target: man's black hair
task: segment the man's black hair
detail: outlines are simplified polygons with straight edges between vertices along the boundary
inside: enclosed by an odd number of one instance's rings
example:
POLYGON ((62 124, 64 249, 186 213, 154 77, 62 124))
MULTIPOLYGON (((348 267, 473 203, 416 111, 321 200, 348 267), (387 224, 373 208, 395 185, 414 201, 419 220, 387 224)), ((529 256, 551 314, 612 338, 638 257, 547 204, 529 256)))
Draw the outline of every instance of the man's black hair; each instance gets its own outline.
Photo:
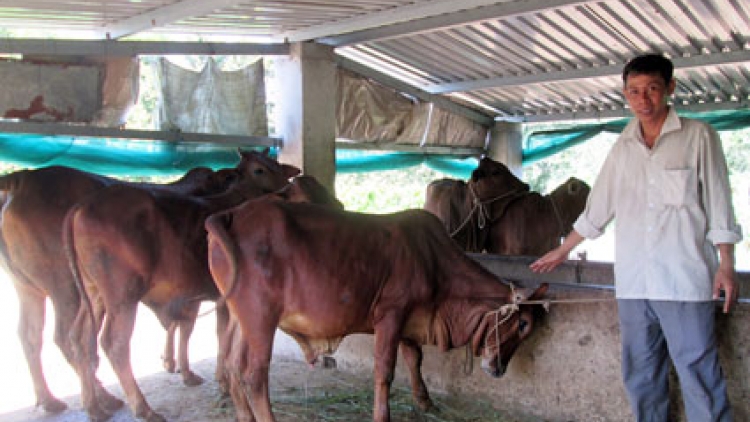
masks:
POLYGON ((646 55, 637 56, 627 63, 622 72, 623 83, 627 83, 627 77, 631 74, 657 74, 661 75, 667 85, 672 81, 674 66, 669 59, 659 54, 644 54, 646 55))

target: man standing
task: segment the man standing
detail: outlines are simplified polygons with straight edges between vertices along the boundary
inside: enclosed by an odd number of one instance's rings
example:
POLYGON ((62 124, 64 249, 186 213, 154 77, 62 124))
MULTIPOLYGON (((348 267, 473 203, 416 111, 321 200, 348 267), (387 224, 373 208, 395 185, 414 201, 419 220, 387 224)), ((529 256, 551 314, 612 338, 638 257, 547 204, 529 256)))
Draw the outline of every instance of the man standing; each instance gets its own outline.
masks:
POLYGON ((549 252, 530 265, 534 272, 549 272, 566 259, 569 253, 586 238, 597 238, 614 218, 615 222, 615 283, 622 342, 622 376, 637 422, 664 422, 668 420, 668 357, 672 360, 681 384, 687 417, 690 422, 732 421, 724 377, 718 359, 713 302, 724 292, 723 312, 728 313, 738 294, 734 266, 734 246, 743 236, 733 213, 726 162, 717 132, 704 122, 679 117, 666 101, 675 89, 672 62, 661 55, 649 54, 632 59, 623 69, 624 95, 635 117, 625 128, 609 153, 590 193, 586 207, 562 245, 549 252))

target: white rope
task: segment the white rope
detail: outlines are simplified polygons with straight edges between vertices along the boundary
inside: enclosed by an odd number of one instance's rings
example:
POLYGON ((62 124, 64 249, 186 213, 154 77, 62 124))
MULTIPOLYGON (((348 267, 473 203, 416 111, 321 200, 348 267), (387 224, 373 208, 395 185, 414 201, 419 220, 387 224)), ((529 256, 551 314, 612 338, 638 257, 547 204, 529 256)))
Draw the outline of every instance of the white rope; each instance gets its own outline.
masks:
POLYGON ((512 294, 512 302, 507 304, 502 305, 497 309, 489 312, 485 315, 495 314, 495 324, 492 329, 496 337, 496 347, 499 348, 500 340, 500 332, 499 327, 510 319, 515 313, 520 311, 520 305, 541 305, 548 313, 551 304, 569 304, 592 303, 614 302, 615 298, 599 298, 575 299, 576 298, 567 299, 525 300, 515 293, 515 285, 509 284, 512 294))
POLYGON ((474 190, 473 184, 469 183, 468 186, 472 199, 473 206, 464 220, 450 235, 451 237, 455 237, 458 233, 461 230, 468 224, 475 212, 478 212, 478 221, 477 225, 480 230, 484 229, 490 217, 489 211, 486 206, 506 197, 518 193, 515 191, 511 191, 485 201, 481 200, 474 190))

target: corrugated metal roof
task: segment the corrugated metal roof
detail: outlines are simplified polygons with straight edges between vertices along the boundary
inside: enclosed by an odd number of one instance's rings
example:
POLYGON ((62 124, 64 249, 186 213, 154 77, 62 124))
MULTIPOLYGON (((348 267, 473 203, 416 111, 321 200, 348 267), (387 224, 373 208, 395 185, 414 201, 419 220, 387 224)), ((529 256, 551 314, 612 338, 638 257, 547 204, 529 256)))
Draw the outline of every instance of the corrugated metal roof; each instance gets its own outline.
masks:
POLYGON ((207 40, 226 35, 261 37, 271 42, 311 40, 335 46, 338 54, 365 65, 374 75, 383 74, 428 94, 439 95, 494 118, 533 121, 622 116, 626 114, 619 73, 627 59, 644 52, 663 52, 675 60, 679 82, 674 101, 682 107, 695 110, 746 108, 750 99, 750 3, 746 0, 609 0, 605 1, 531 0, 490 1, 486 0, 426 0, 418 1, 360 0, 338 1, 310 0, 281 1, 203 0, 4 0, 0 5, 0 25, 10 28, 46 28, 45 35, 56 29, 88 31, 87 37, 112 38, 166 34, 197 37, 207 40))

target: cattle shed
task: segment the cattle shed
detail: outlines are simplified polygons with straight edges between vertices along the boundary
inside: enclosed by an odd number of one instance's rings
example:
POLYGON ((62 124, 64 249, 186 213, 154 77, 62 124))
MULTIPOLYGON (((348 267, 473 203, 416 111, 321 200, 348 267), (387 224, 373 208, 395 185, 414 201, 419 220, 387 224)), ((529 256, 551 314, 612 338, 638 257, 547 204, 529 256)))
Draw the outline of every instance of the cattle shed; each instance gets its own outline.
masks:
MULTIPOLYGON (((633 55, 660 52, 673 59, 678 86, 671 102, 681 113, 706 120, 723 130, 750 126, 750 3, 742 0, 358 0, 354 1, 176 0, 4 0, 0 6, 0 72, 4 87, 0 97, 0 161, 30 167, 62 164, 109 174, 180 174, 195 166, 221 167, 234 164, 236 148, 270 147, 279 161, 294 165, 332 189, 337 172, 364 166, 379 155, 378 169, 422 162, 464 176, 480 155, 488 155, 515 170, 604 132, 619 132, 630 115, 621 90, 621 68, 633 55), (139 94, 139 63, 147 57, 156 61, 161 78, 158 118, 153 128, 130 128, 126 122, 139 94), (279 89, 265 95, 263 66, 219 70, 217 60, 206 60, 203 70, 187 72, 174 66, 166 59, 182 56, 208 58, 243 56, 272 58, 279 89), (271 126, 264 115, 270 101, 278 118, 271 126)), ((521 347, 504 379, 493 380, 476 369, 469 375, 464 350, 440 353, 427 347, 424 372, 429 389, 490 398, 497 406, 547 421, 624 422, 632 419, 619 374, 619 337, 610 263, 571 261, 553 276, 534 276, 525 269, 530 259, 477 255, 476 259, 497 274, 524 286, 549 280, 555 300, 538 331, 521 347)), ((741 272, 742 301, 729 316, 719 315, 721 354, 737 421, 750 421, 750 332, 745 328, 750 317, 750 276, 741 272)), ((372 338, 352 335, 335 355, 339 368, 357 373, 372 372, 372 338)), ((290 339, 279 335, 277 353, 300 356, 290 339)), ((685 420, 678 405, 675 420, 685 420)), ((400 367, 398 382, 405 381, 400 367)))

